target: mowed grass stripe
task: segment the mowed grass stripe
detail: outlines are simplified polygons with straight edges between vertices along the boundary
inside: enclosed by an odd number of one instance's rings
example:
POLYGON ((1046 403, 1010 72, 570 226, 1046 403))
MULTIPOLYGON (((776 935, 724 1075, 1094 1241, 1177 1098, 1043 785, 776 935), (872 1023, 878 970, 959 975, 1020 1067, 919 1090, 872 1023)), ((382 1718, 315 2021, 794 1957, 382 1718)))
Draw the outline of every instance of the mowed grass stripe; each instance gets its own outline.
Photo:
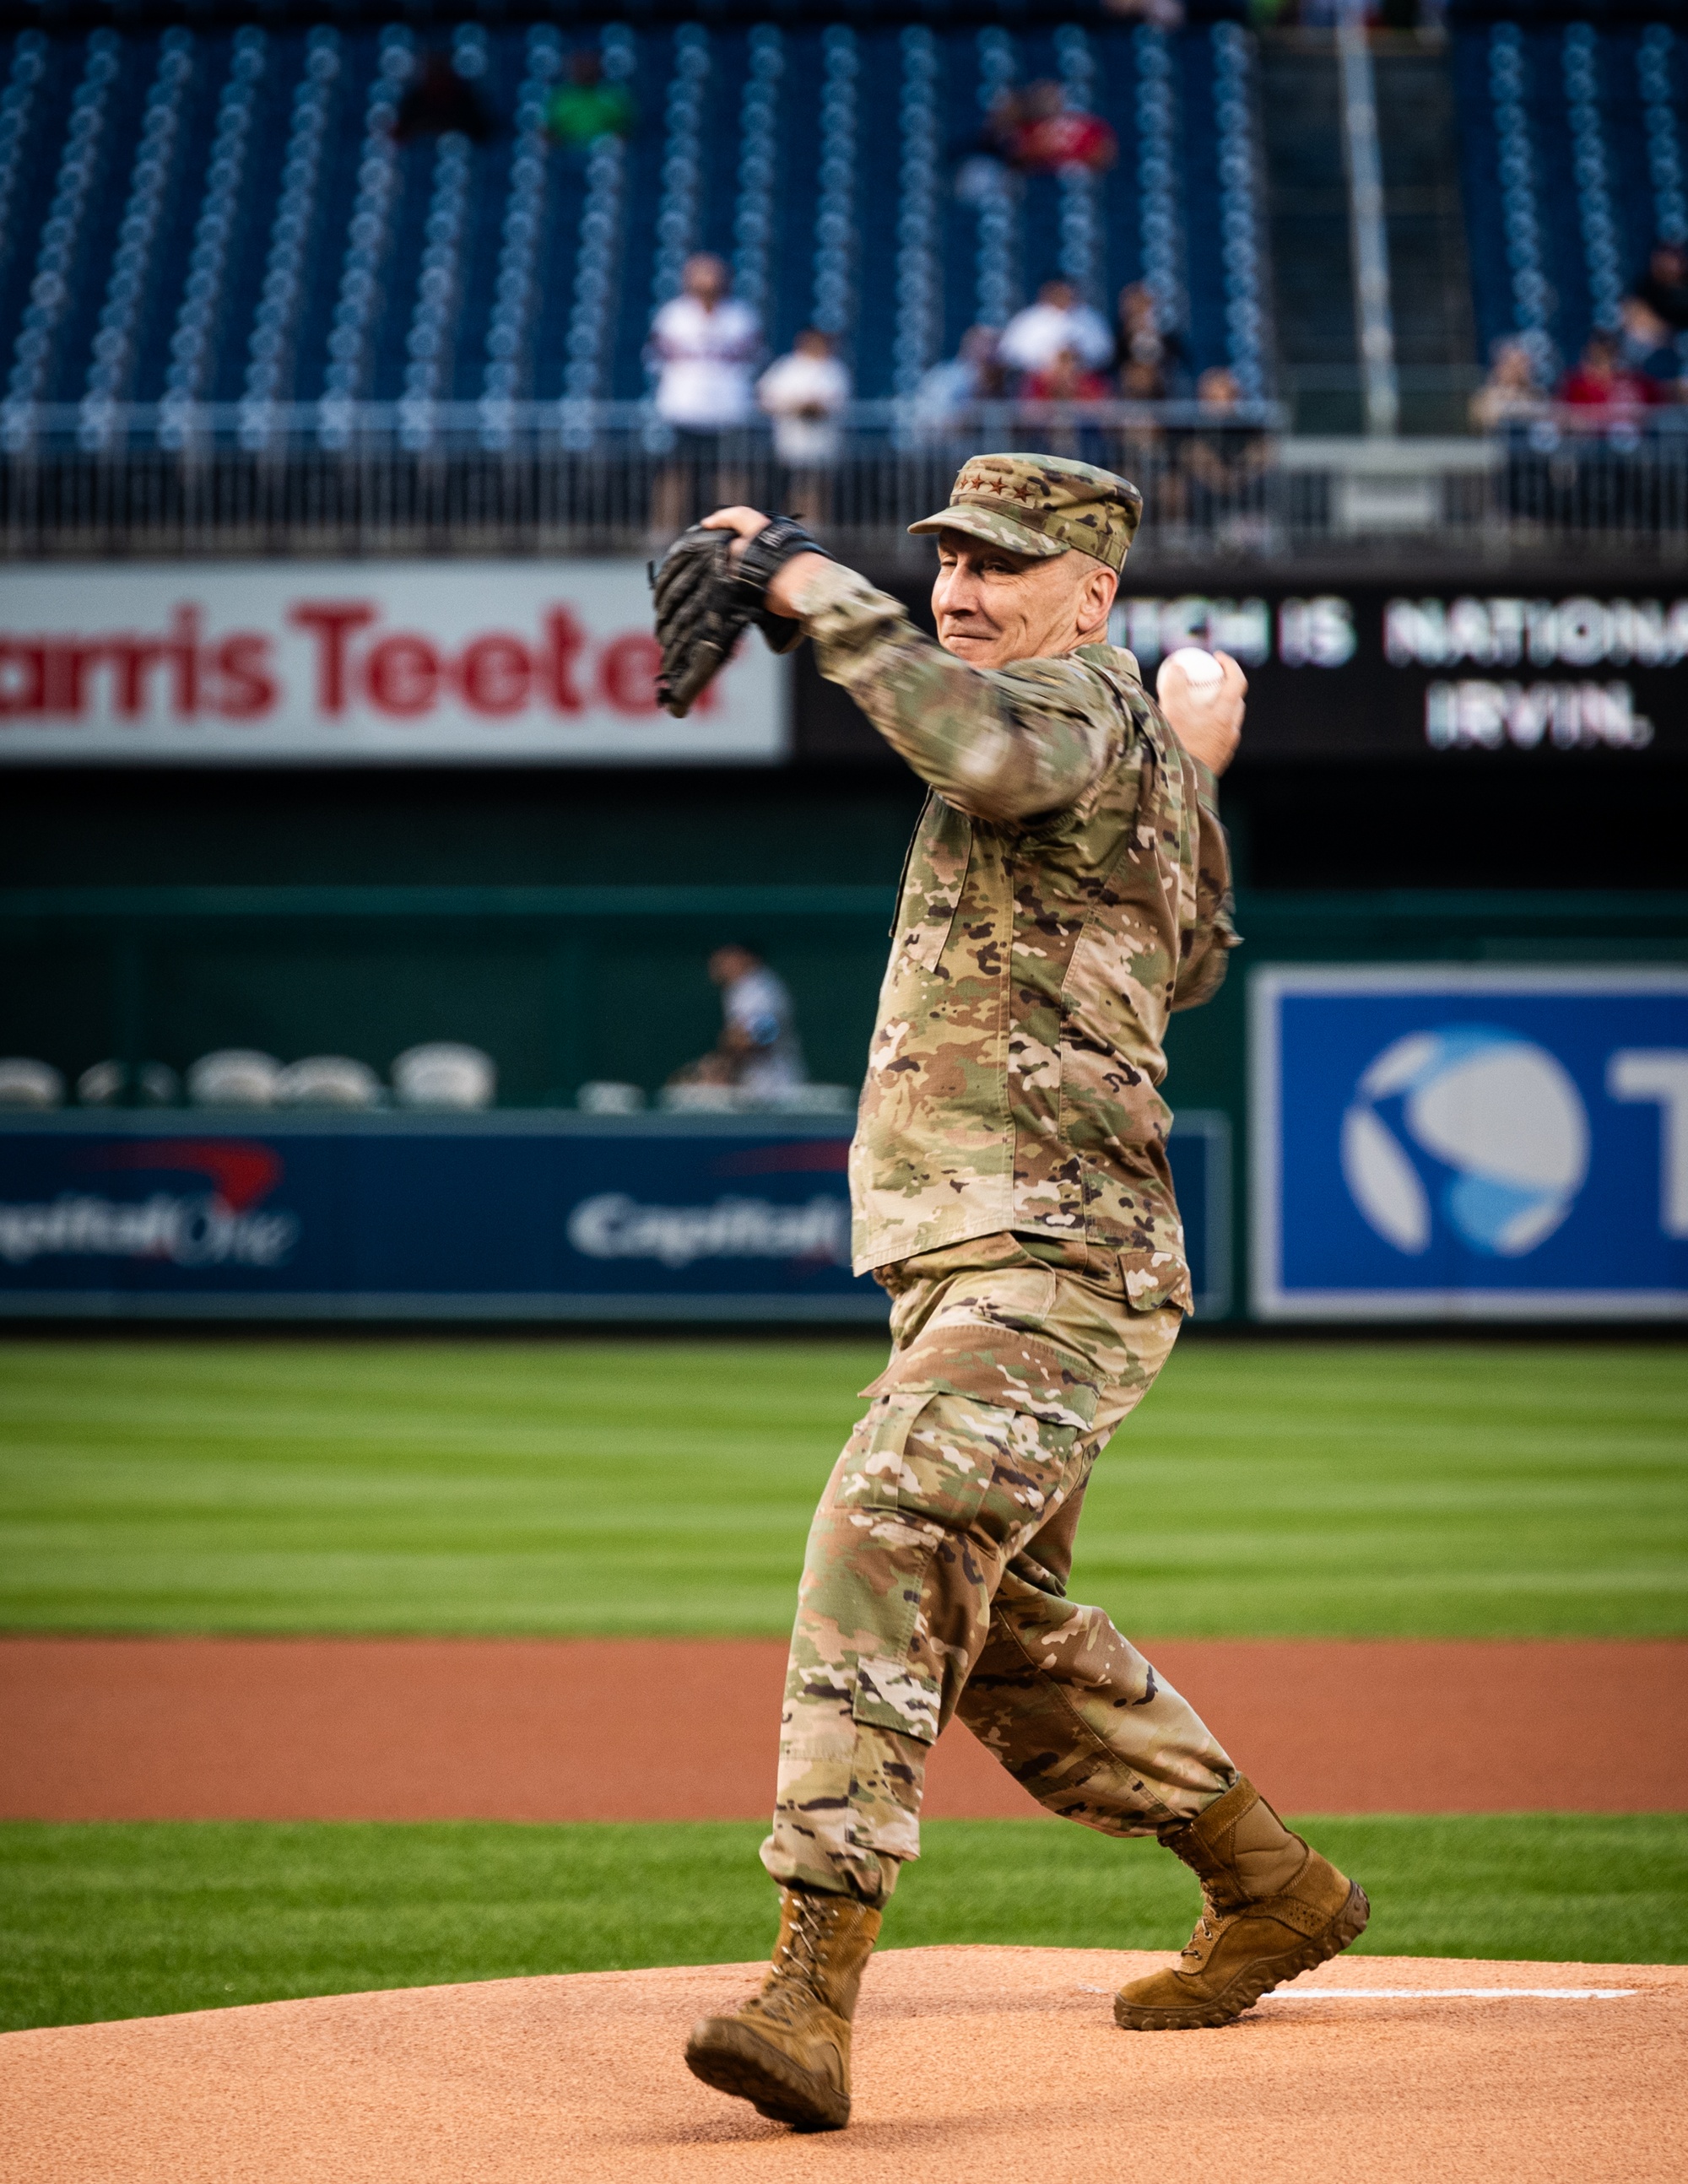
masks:
MULTIPOLYGON (((0 2030, 144 2015, 310 1995, 536 1974, 760 1958, 772 1941, 776 1897, 755 1858, 760 1825, 722 1823, 573 1825, 198 1824, 0 1826, 0 2030)), ((1360 1950, 1377 1953, 1596 1962, 1678 1962, 1688 1953, 1688 1818, 1508 1815, 1465 1818, 1326 1819, 1301 1823, 1372 1893, 1375 1914, 1360 1950)), ((922 1859, 906 1871, 885 1920, 884 1947, 966 1942, 1176 1949, 1186 1936, 1199 1903, 1194 1879, 1152 1841, 1117 1842, 1078 1828, 1034 1820, 928 1823, 922 1859)))
MULTIPOLYGON (((352 1342, 13 1342, 0 1350, 0 1626, 35 1630, 783 1635, 813 1501, 884 1354, 879 1343, 805 1341, 352 1342)), ((1185 1344, 1099 1465, 1088 1498, 1073 1590, 1145 1635, 1657 1636, 1688 1632, 1688 1350, 1583 1344, 1185 1344)))

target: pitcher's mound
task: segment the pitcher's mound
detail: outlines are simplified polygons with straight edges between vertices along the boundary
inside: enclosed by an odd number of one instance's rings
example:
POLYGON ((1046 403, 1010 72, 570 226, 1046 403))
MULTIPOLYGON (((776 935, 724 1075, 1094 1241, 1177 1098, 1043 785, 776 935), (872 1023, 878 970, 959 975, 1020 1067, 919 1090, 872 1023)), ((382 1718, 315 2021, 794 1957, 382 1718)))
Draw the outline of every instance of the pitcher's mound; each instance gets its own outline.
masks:
POLYGON ((1370 1958, 1330 1965, 1283 1990, 1227 2031, 1141 2036, 1115 2030, 1108 1997, 1117 1984, 1167 1960, 1141 1953, 975 1947, 885 1952, 870 1965, 857 2034, 855 2119, 844 2134, 799 2138, 692 2080, 680 2058, 689 2020, 742 1997, 760 1968, 716 1966, 522 1980, 333 1997, 8 2036, 0 2042, 0 2134, 15 2184, 531 2184, 733 2179, 955 2184, 1017 2175, 1054 2184, 1126 2176, 1218 2176, 1322 2184, 1329 2181, 1679 2179, 1688 2120, 1688 1970, 1370 1958))

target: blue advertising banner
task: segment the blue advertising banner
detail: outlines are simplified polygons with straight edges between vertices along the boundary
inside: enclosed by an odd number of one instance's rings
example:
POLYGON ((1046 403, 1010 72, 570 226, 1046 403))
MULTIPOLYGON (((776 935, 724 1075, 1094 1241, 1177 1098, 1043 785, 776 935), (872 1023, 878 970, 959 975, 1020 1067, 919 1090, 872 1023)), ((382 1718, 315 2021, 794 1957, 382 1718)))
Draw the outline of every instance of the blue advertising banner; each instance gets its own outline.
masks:
POLYGON ((1688 972, 1615 969, 1371 967, 1263 967, 1251 980, 1253 1307, 1266 1318, 1674 1317, 1688 1314, 1688 972))
MULTIPOLYGON (((877 1284, 850 1275, 847 1136, 836 1120, 663 1116, 613 1118, 514 1112, 458 1118, 401 1115, 338 1117, 64 1114, 0 1125, 0 1313, 19 1317, 437 1318, 883 1321, 888 1302, 877 1284)), ((1224 1309, 1224 1236, 1228 1162, 1223 1117, 1194 1116, 1173 1147, 1198 1285, 1208 1309, 1224 1309)))

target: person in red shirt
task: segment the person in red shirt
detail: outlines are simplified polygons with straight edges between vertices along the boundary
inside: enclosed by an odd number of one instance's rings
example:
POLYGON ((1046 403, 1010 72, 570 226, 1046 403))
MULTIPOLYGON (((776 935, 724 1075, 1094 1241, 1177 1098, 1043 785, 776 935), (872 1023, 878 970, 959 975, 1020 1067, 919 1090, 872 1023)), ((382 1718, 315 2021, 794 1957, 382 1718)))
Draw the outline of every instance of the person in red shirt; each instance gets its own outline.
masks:
POLYGON ((1032 402, 1091 402, 1106 398, 1109 391, 1106 382, 1100 374, 1087 369, 1075 350, 1067 348, 1058 354, 1044 370, 1028 374, 1020 388, 1021 398, 1032 402))
POLYGON ((1013 166, 1023 174, 1052 174, 1075 165, 1099 174, 1113 165, 1117 148, 1115 131, 1094 114, 1067 108, 1061 85, 1045 79, 1029 86, 1020 107, 1021 118, 1011 133, 1010 159, 1013 166))
POLYGON ((1634 411, 1654 405, 1665 398, 1657 381, 1624 364, 1620 342, 1614 334, 1597 329, 1590 337, 1576 366, 1564 376, 1557 390, 1557 400, 1567 407, 1634 411))

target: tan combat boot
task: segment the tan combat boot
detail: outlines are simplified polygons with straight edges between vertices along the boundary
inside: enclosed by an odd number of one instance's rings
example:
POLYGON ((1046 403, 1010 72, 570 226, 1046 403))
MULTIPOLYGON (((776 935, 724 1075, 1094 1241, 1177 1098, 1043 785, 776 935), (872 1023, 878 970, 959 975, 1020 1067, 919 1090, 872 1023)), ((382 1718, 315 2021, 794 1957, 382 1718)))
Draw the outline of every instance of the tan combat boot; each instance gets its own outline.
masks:
POLYGON ((1365 1892, 1285 1826, 1247 1779, 1243 1777, 1193 1822, 1163 1833, 1160 1839, 1201 1877, 1204 1892, 1203 1913, 1177 1967, 1128 1984, 1115 1997, 1115 2020, 1124 2029, 1146 2031, 1220 2026, 1232 2022, 1269 1990, 1345 1949, 1366 1927, 1370 1908, 1365 1892))
POLYGON ((881 1914, 843 1894, 782 1887, 780 1931, 763 1988, 734 2015, 700 2019, 693 2027, 686 2048, 686 2063, 695 2076, 720 2091, 749 2099, 760 2114, 803 2131, 837 2130, 847 2123, 850 2108, 850 2055, 852 2019, 861 1976, 881 1925, 881 1914))

